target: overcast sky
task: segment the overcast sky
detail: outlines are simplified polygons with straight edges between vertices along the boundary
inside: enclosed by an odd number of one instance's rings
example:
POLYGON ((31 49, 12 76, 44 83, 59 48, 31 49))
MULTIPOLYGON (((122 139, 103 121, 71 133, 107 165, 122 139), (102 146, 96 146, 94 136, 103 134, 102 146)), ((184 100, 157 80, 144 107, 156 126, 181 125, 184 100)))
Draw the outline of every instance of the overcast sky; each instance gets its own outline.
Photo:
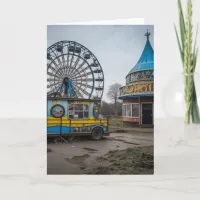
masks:
POLYGON ((64 40, 68 40, 77 42, 83 45, 91 51, 96 56, 100 63, 104 72, 105 80, 104 85, 105 83, 104 89, 103 100, 108 101, 107 94, 108 89, 109 85, 117 82, 125 86, 125 77, 128 73, 134 66, 137 62, 144 48, 146 41, 146 37, 144 36, 147 30, 151 33, 150 40, 152 46, 154 49, 154 27, 151 25, 95 25, 49 25, 47 33, 47 43, 48 47, 53 44, 59 41, 64 40))

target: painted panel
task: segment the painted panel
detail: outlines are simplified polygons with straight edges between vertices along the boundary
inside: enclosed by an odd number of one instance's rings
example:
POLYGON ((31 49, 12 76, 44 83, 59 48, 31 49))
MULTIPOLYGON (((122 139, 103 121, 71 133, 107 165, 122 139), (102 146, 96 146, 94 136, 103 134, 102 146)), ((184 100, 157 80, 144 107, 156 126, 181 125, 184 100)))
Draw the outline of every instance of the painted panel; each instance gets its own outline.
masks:
POLYGON ((61 130, 62 134, 63 133, 83 132, 91 132, 92 130, 95 126, 99 126, 102 127, 105 132, 107 131, 107 121, 104 120, 103 124, 102 122, 101 124, 99 119, 98 122, 94 122, 94 119, 92 123, 89 119, 87 123, 79 122, 81 121, 72 122, 71 126, 70 127, 70 123, 63 123, 62 127, 60 130, 60 124, 58 123, 54 123, 48 124, 47 131, 48 134, 50 134, 54 133, 59 134, 61 130))
POLYGON ((93 112, 94 102, 92 102, 90 103, 89 112, 89 117, 92 117, 93 116, 93 112))
POLYGON ((135 83, 137 84, 128 85, 121 88, 120 89, 120 96, 127 95, 131 95, 146 94, 152 94, 153 92, 153 88, 154 84, 152 83, 135 83))
POLYGON ((144 70, 146 71, 142 71, 136 72, 131 74, 126 77, 126 82, 127 84, 137 81, 150 81, 154 79, 154 71, 152 70, 144 70))
MULTIPOLYGON (((97 105, 93 102, 85 101, 72 101, 68 102, 67 100, 62 99, 58 99, 56 103, 59 104, 61 104, 65 109, 66 110, 65 115, 62 119, 62 133, 67 133, 80 132, 91 132, 92 128, 94 128, 96 126, 101 126, 104 130, 106 133, 108 124, 107 125, 107 120, 102 120, 94 119, 93 115, 94 113, 94 108, 95 110, 97 106, 98 108, 98 102, 97 105), (68 115, 68 107, 72 104, 85 104, 89 106, 89 118, 87 119, 77 119, 69 120, 68 115)), ((59 134, 60 132, 61 119, 55 118, 50 115, 50 110, 53 105, 55 105, 55 101, 53 100, 48 100, 48 108, 47 127, 47 133, 50 134, 59 134)))
MULTIPOLYGON (((86 133, 86 132, 90 133, 95 126, 97 126, 97 124, 91 124, 85 125, 81 124, 78 126, 74 124, 71 126, 64 126, 63 124, 61 128, 60 125, 48 126, 47 129, 47 134, 53 134, 51 133, 56 134, 54 133, 59 134, 60 134, 60 130, 61 132, 62 133, 70 133, 77 132, 81 133, 82 132, 86 133)), ((99 124, 100 128, 101 126, 106 133, 107 130, 107 125, 99 124)))
POLYGON ((54 104, 54 100, 48 100, 47 103, 47 116, 51 116, 51 115, 50 111, 52 107, 54 104))
POLYGON ((59 104, 63 106, 65 110, 65 115, 63 116, 68 116, 68 101, 64 100, 57 100, 57 104, 59 104))

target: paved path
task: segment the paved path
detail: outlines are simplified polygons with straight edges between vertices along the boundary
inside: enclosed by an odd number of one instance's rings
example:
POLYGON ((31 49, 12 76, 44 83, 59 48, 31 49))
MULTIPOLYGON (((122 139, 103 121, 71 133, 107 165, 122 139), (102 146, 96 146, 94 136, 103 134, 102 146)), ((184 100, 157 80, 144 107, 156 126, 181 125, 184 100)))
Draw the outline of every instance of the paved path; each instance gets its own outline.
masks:
POLYGON ((153 133, 154 132, 154 128, 146 128, 132 127, 127 127, 122 129, 128 132, 139 133, 137 132, 149 133, 153 133))

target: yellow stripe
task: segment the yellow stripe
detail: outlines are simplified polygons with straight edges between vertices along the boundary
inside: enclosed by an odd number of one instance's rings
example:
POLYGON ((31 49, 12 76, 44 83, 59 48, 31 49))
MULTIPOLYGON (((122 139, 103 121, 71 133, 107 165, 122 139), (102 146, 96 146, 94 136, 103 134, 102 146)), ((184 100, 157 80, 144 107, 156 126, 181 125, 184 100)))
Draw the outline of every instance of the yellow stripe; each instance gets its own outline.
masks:
MULTIPOLYGON (((72 125, 70 126, 70 124, 66 124, 62 124, 62 126, 70 127, 87 127, 94 126, 99 126, 96 124, 89 124, 85 125, 84 123, 84 125, 82 124, 76 125, 78 124, 71 124, 72 125)), ((48 122, 47 126, 49 127, 56 126, 60 126, 60 124, 49 124, 48 122)), ((105 126, 107 126, 107 124, 102 124, 105 126)))
POLYGON ((75 104, 83 104, 90 105, 90 102, 84 102, 76 101, 72 101, 71 103, 70 101, 68 105, 75 104))
MULTIPOLYGON (((103 120, 99 121, 101 120, 89 119, 85 119, 87 120, 71 120, 71 124, 72 128, 74 126, 85 126, 96 125, 100 124, 100 123, 105 125, 106 127, 107 125, 107 120, 103 120)), ((59 125, 60 125, 60 119, 52 117, 47 117, 47 122, 48 126, 59 125)), ((68 126, 70 125, 70 121, 67 117, 63 117, 62 123, 64 123, 62 124, 68 126)))

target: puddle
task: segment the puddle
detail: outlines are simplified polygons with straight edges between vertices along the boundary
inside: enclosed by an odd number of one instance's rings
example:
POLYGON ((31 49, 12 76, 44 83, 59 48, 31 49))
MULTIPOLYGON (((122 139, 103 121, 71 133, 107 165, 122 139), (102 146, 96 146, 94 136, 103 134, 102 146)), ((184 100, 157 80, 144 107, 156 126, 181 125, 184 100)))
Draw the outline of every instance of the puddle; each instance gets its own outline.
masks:
POLYGON ((112 138, 113 141, 119 141, 123 142, 127 140, 119 139, 112 138))
POLYGON ((117 138, 113 139, 113 142, 119 141, 127 144, 140 145, 140 144, 132 142, 128 142, 127 140, 119 139, 115 139, 117 138))
POLYGON ((114 136, 117 138, 124 138, 124 136, 114 136))
POLYGON ((124 141, 124 143, 136 145, 140 145, 139 144, 131 142, 124 141))
POLYGON ((85 148, 82 149, 94 152, 97 152, 98 150, 90 148, 83 147, 85 148))
POLYGON ((66 158, 65 160, 69 162, 74 164, 78 164, 83 163, 83 161, 89 157, 91 157, 87 154, 85 154, 81 156, 75 156, 71 158, 66 158))

